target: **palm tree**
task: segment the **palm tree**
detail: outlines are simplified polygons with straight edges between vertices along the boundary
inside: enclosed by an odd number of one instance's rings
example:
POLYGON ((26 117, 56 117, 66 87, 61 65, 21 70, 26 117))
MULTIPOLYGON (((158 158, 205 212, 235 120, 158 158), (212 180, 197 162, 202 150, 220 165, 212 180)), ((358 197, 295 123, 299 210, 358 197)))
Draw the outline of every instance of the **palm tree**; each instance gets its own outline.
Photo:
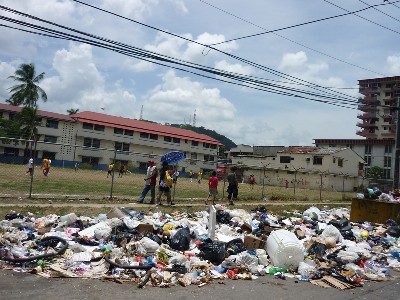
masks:
POLYGON ((37 125, 38 127, 40 124, 40 119, 37 115, 37 108, 24 107, 21 111, 17 116, 16 121, 19 127, 20 138, 27 140, 26 145, 24 156, 27 156, 29 152, 29 157, 32 157, 32 152, 35 144, 38 140, 40 136, 36 133, 38 133, 37 125))
POLYGON ((47 96, 45 92, 42 88, 38 86, 39 82, 43 80, 45 72, 43 72, 36 76, 36 72, 34 64, 21 64, 15 72, 15 76, 8 76, 12 79, 19 83, 9 88, 11 95, 10 99, 5 101, 9 103, 16 106, 23 105, 24 107, 37 108, 37 100, 42 99, 45 103, 47 100, 47 96))
POLYGON ((68 109, 67 112, 69 115, 73 115, 79 112, 79 109, 78 109, 70 108, 72 109, 68 109))

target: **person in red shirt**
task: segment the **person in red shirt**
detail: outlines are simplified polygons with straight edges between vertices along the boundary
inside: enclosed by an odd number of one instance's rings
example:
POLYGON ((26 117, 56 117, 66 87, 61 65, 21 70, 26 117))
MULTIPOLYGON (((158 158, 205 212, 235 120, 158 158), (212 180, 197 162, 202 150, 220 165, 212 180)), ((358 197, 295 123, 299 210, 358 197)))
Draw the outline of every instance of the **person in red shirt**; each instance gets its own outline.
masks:
POLYGON ((213 205, 215 205, 216 197, 218 193, 217 187, 218 185, 218 178, 216 175, 216 171, 213 171, 209 179, 209 193, 207 198, 205 201, 205 205, 209 204, 208 203, 209 198, 212 197, 213 201, 213 205))
POLYGON ((250 185, 250 188, 253 189, 255 182, 255 176, 254 175, 250 175, 249 181, 250 185))

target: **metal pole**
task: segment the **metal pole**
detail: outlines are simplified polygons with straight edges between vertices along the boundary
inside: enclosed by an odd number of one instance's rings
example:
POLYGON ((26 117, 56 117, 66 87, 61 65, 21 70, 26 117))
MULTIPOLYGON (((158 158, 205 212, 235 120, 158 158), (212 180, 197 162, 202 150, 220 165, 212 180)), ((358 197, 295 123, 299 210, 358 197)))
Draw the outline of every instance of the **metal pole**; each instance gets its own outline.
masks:
POLYGON ((323 183, 322 178, 323 174, 321 172, 320 177, 320 201, 322 201, 322 187, 323 183))
POLYGON ((293 181, 294 185, 293 184, 294 191, 294 197, 296 193, 296 189, 297 175, 297 171, 296 169, 294 176, 294 183, 293 181))
POLYGON ((115 148, 114 153, 113 164, 114 166, 112 172, 112 180, 111 185, 110 198, 111 200, 113 196, 113 192, 114 176, 115 165, 117 150, 115 146, 114 146, 115 148))
POLYGON ((395 156, 394 169, 393 186, 393 190, 399 188, 399 180, 400 158, 399 160, 400 152, 400 142, 399 144, 400 136, 400 125, 399 127, 400 119, 400 97, 397 97, 397 108, 396 106, 397 112, 396 130, 395 149, 395 156))
POLYGON ((34 141, 35 145, 33 153, 33 156, 32 153, 32 143, 31 146, 30 153, 31 151, 31 157, 33 158, 32 173, 30 180, 30 182, 29 197, 27 198, 32 198, 33 181, 33 177, 35 172, 35 163, 36 153, 37 143, 36 136, 34 136, 34 141))

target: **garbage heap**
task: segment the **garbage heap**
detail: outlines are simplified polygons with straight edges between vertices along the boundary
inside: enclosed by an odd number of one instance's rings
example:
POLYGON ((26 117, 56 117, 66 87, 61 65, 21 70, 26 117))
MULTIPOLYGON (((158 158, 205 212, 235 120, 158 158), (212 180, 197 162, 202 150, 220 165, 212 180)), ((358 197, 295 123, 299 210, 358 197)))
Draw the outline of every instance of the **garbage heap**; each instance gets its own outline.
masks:
POLYGON ((231 209, 218 205, 192 214, 180 212, 168 214, 160 212, 150 213, 123 208, 115 208, 106 214, 100 214, 95 217, 78 216, 74 213, 62 216, 52 214, 42 217, 26 216, 13 212, 7 215, 0 223, 0 268, 34 273, 44 277, 64 277, 97 278, 119 282, 135 283, 138 287, 151 286, 163 287, 196 285, 203 286, 215 282, 222 283, 230 279, 244 279, 253 280, 266 275, 313 283, 318 286, 345 289, 360 286, 367 280, 385 280, 391 278, 391 270, 400 268, 400 226, 391 219, 384 224, 354 223, 349 222, 349 210, 344 208, 328 209, 309 208, 303 212, 285 212, 283 216, 275 215, 262 206, 250 212, 241 209, 231 209))

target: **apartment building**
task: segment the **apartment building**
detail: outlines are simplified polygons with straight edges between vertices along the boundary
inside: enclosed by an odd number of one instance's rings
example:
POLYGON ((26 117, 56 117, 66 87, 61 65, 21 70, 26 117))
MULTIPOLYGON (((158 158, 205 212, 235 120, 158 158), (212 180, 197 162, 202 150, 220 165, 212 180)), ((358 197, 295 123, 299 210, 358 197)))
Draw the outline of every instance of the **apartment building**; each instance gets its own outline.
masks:
POLYGON ((394 179, 394 171, 397 121, 396 123, 398 103, 400 96, 400 76, 388 77, 359 80, 359 93, 363 96, 359 98, 359 104, 358 108, 361 112, 357 117, 360 121, 356 124, 361 130, 357 130, 356 134, 366 139, 314 139, 315 146, 320 147, 348 147, 352 149, 365 160, 365 175, 371 166, 378 166, 384 169, 384 179, 394 179))
MULTIPOLYGON (((103 168, 114 160, 133 165, 139 168, 145 168, 149 159, 159 160, 161 155, 172 150, 177 150, 183 152, 186 158, 178 164, 179 170, 183 172, 190 170, 197 171, 201 169, 206 170, 212 170, 216 168, 218 149, 220 142, 206 135, 187 130, 145 121, 119 117, 98 113, 86 111, 71 115, 65 115, 39 110, 40 124, 37 129, 39 137, 36 152, 37 158, 49 157, 53 165, 72 166, 76 162, 89 164, 96 168, 103 168)), ((25 145, 20 143, 16 145, 12 143, 6 144, 3 141, 0 145, 0 161, 22 161, 26 153, 25 145)), ((12 119, 22 108, 0 103, 0 117, 12 119)))

